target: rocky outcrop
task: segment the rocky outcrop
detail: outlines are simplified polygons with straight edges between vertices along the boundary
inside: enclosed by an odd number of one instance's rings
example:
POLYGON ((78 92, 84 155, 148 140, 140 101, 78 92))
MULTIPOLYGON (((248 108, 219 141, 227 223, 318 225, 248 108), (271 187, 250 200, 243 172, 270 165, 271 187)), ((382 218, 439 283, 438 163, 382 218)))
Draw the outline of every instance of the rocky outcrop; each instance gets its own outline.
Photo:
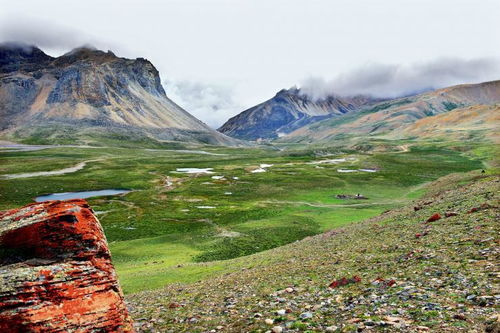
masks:
POLYGON ((133 332, 132 323, 128 314, 112 263, 106 240, 99 222, 85 200, 69 200, 67 201, 50 201, 33 204, 17 209, 0 212, 0 332, 133 332))

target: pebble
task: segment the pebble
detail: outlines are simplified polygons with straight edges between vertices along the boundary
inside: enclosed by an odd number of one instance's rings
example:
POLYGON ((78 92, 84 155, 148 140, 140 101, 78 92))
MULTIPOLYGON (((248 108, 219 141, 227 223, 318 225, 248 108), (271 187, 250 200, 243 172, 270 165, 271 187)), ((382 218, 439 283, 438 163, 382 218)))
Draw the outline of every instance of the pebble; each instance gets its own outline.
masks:
POLYGON ((274 321, 273 319, 266 318, 268 319, 265 319, 265 324, 270 325, 271 325, 275 322, 274 321))
POLYGON ((283 330, 284 329, 280 326, 276 326, 272 328, 272 332, 275 333, 281 333, 283 330))
POLYGON ((286 310, 285 309, 281 309, 277 311, 276 310, 277 315, 280 315, 281 316, 286 314, 286 310))
POLYGON ((371 321, 372 320, 368 320, 363 323, 367 326, 374 326, 376 325, 375 322, 371 321))
POLYGON ((310 312, 305 312, 301 314, 300 313, 300 318, 303 319, 308 319, 313 317, 313 314, 310 312))

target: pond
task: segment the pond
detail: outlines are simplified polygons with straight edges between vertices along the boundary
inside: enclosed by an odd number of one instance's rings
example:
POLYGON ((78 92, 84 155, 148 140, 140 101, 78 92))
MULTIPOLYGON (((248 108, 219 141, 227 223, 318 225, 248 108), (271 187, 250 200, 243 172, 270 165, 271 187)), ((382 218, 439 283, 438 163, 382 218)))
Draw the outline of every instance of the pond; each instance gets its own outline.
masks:
POLYGON ((122 189, 105 189, 107 190, 84 191, 76 192, 72 192, 54 193, 37 197, 35 199, 36 202, 39 202, 51 200, 60 200, 79 199, 83 199, 91 197, 101 196, 105 196, 121 194, 130 192, 132 190, 122 189))

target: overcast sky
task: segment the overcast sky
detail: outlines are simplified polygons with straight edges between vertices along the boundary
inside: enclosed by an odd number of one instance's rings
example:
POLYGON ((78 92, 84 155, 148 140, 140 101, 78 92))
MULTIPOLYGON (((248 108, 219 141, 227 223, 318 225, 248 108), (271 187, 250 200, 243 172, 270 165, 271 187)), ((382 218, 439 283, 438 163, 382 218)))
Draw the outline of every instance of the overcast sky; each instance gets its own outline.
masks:
POLYGON ((229 117, 273 96, 278 90, 296 85, 301 86, 316 96, 336 92, 343 94, 353 92, 394 95, 410 91, 458 83, 500 79, 498 62, 500 58, 500 1, 496 0, 316 0, 157 0, 87 0, 83 1, 31 0, 0 0, 0 41, 17 40, 36 44, 51 55, 58 55, 83 44, 91 44, 98 48, 111 50, 120 57, 146 57, 157 67, 169 96, 199 118, 215 128, 229 117))

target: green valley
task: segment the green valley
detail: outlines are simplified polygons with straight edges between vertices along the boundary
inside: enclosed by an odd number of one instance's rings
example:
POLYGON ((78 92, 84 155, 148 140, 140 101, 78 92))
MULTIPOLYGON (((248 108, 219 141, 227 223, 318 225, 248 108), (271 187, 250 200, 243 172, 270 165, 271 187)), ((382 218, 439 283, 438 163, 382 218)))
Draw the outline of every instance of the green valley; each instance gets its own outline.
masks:
POLYGON ((58 170, 70 167, 80 162, 87 162, 82 170, 59 175, 4 179, 1 183, 1 209, 7 209, 30 203, 37 196, 52 193, 120 188, 133 190, 125 195, 87 198, 103 225, 122 287, 126 293, 158 288, 170 283, 197 281, 201 278, 234 270, 224 260, 248 255, 270 249, 371 217, 400 206, 424 194, 424 185, 447 174, 482 169, 484 160, 491 159, 491 155, 461 143, 451 144, 427 143, 401 150, 404 141, 374 142, 375 146, 384 147, 384 151, 370 150, 364 152, 343 148, 317 149, 304 146, 284 149, 279 147, 229 148, 205 147, 200 150, 173 150, 107 147, 53 147, 32 151, 9 151, 5 149, 0 153, 3 162, 0 168, 2 175, 58 170), (182 168, 211 169, 206 173, 181 173, 182 168))

